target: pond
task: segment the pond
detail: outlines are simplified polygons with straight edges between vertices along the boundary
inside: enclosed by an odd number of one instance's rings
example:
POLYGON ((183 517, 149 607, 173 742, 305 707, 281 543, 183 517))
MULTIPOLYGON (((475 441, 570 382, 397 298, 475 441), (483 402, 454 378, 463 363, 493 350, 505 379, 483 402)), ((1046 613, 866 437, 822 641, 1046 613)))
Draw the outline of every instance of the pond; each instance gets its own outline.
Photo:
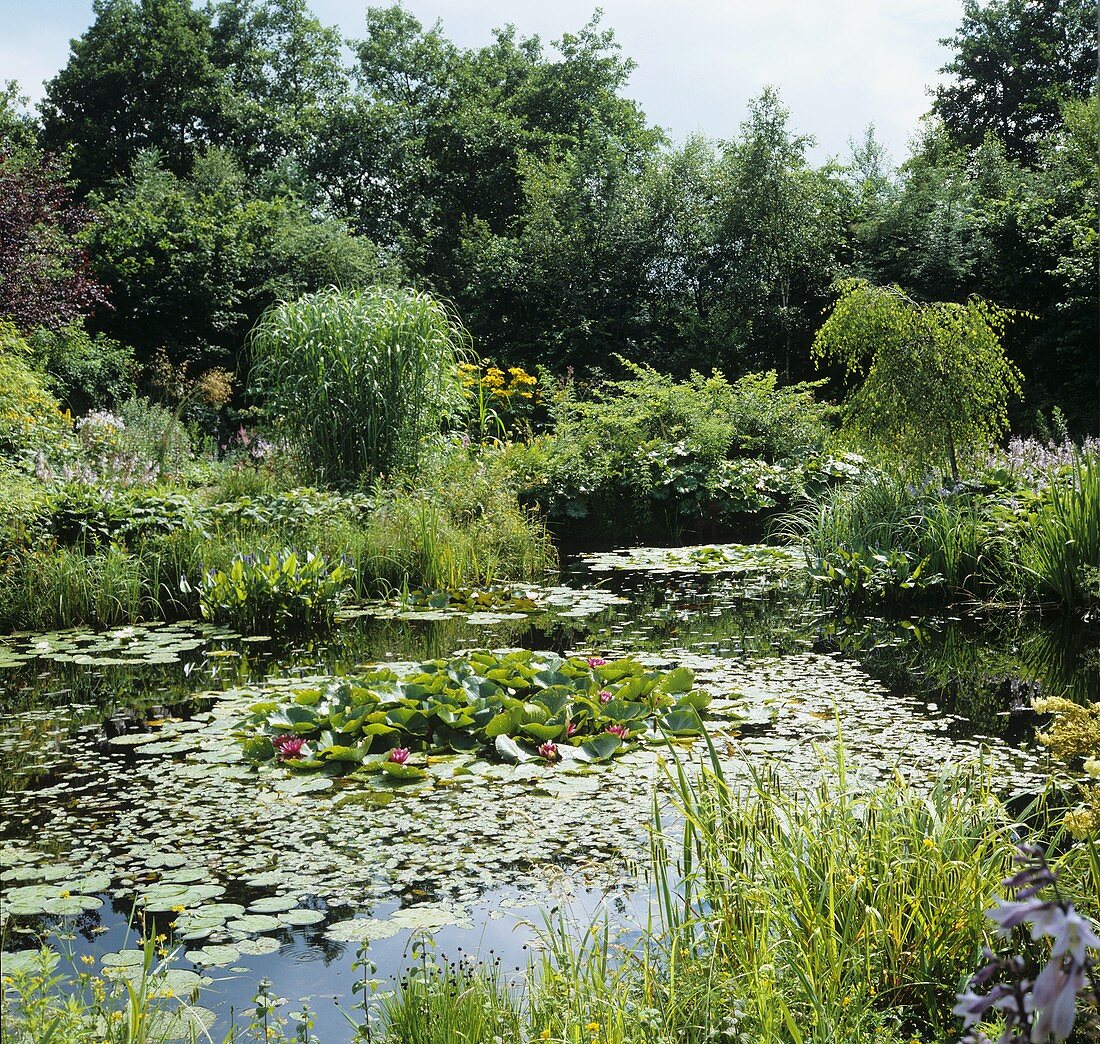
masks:
POLYGON ((351 1040, 352 1031, 333 998, 349 1005, 363 943, 383 978, 397 976, 407 964, 413 932, 432 931, 439 952, 522 966, 545 916, 560 909, 581 920, 605 912, 625 934, 646 920, 649 892, 645 877, 654 787, 660 792, 669 757, 696 758, 700 741, 638 747, 608 763, 581 766, 513 765, 461 755, 431 759, 424 780, 390 786, 256 769, 243 760, 233 728, 255 701, 385 661, 398 670, 469 649, 530 649, 611 657, 630 655, 652 667, 688 666, 713 698, 705 722, 732 775, 767 761, 803 784, 818 771, 821 750, 841 736, 856 779, 870 783, 898 769, 919 783, 979 752, 994 763, 1006 794, 1034 792, 1046 777, 1028 704, 1041 691, 1097 700, 1100 683, 1096 636, 1019 621, 835 619, 807 596, 797 555, 773 548, 633 549, 578 558, 565 567, 560 585, 477 599, 455 594, 349 609, 326 640, 289 644, 196 624, 130 627, 99 634, 14 635, 0 640, 4 712, 0 730, 3 949, 10 955, 46 941, 73 956, 123 970, 133 965, 140 933, 132 911, 182 949, 174 974, 177 994, 201 982, 215 1037, 225 1033, 265 977, 281 997, 310 999, 320 1040, 351 1040))

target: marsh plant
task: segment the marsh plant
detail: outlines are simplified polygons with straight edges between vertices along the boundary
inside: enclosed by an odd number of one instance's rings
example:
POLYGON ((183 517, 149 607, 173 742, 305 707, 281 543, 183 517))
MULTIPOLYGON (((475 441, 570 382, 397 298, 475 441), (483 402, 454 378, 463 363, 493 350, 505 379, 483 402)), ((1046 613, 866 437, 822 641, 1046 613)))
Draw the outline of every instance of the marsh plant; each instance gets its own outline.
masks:
MULTIPOLYGON (((335 612, 352 577, 352 571, 346 562, 332 563, 315 551, 298 552, 286 549, 263 556, 251 554, 237 555, 227 569, 213 568, 205 571, 198 585, 199 604, 204 618, 230 625, 249 634, 314 630, 331 626, 335 612)), ((183 578, 180 587, 186 595, 191 593, 190 584, 183 578)))
POLYGON ((439 432, 444 416, 463 407, 457 365, 467 351, 468 337, 458 321, 441 302, 421 292, 378 287, 353 291, 326 290, 275 306, 263 317, 251 336, 253 389, 264 397, 269 417, 278 422, 280 433, 299 449, 313 474, 323 482, 348 486, 402 469, 415 470, 425 438, 439 432))

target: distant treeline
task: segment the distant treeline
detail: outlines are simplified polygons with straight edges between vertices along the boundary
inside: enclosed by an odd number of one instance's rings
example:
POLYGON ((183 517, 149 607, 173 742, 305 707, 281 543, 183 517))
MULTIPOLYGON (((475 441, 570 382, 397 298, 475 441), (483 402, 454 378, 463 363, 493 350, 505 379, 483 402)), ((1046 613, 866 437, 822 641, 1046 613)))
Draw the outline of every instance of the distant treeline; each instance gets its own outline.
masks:
POLYGON ((1023 313, 1009 329, 1008 350, 1025 375, 1025 401, 1015 406, 1019 427, 1058 404, 1078 430, 1096 430, 1098 400, 1096 19, 1086 0, 968 0, 942 85, 901 166, 892 167, 870 128, 858 131, 849 158, 814 166, 776 90, 764 90, 729 139, 671 142, 624 93, 633 65, 597 17, 550 48, 508 26, 485 48, 462 49, 399 7, 367 9, 364 37, 348 41, 316 19, 301 0, 222 0, 196 10, 188 0, 96 0, 95 17, 32 116, 9 83, 0 106, 0 307, 25 333, 81 320, 105 347, 119 341, 149 368, 164 348, 172 360, 247 370, 247 332, 270 303, 331 284, 407 283, 449 299, 484 357, 583 373, 606 366, 614 352, 677 374, 717 366, 732 374, 774 368, 794 381, 814 375, 809 348, 839 276, 899 284, 919 299, 962 301, 973 293, 1023 313))

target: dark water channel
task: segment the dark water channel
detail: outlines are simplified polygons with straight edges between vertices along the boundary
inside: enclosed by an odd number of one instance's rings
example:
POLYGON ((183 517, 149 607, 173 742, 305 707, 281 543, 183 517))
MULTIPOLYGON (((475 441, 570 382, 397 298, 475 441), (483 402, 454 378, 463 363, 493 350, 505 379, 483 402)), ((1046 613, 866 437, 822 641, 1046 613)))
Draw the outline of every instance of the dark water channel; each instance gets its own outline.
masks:
POLYGON ((146 927, 179 942, 177 993, 202 980, 201 1004, 212 1010, 219 1040, 265 977, 290 1010, 308 996, 321 1041, 350 1040, 351 1030, 332 998, 350 1005, 357 949, 365 938, 380 978, 396 977, 407 964, 414 931, 432 932, 437 953, 523 966, 545 916, 557 909, 582 922, 605 909, 626 935, 645 922, 650 794, 663 777, 655 751, 638 750, 587 776, 538 775, 487 762, 461 787, 441 778, 385 796, 257 777, 237 756, 231 723, 261 693, 280 692, 300 679, 355 672, 359 665, 383 661, 416 662, 479 646, 639 656, 654 665, 684 663, 717 697, 712 727, 732 762, 773 760, 804 781, 841 728, 849 758, 869 783, 896 768, 919 780, 983 751, 1002 774, 1006 793, 1034 790, 1044 775, 1029 702, 1041 693, 1100 700, 1100 642, 1095 631, 1022 619, 837 620, 807 595, 798 568, 773 560, 705 574, 655 553, 574 561, 537 614, 352 613, 326 641, 295 644, 242 638, 209 626, 182 625, 0 638, 0 871, 4 890, 2 948, 10 956, 46 941, 71 956, 125 966, 141 938, 131 916, 136 898, 147 907, 146 927), (183 912, 189 932, 170 929, 183 912))

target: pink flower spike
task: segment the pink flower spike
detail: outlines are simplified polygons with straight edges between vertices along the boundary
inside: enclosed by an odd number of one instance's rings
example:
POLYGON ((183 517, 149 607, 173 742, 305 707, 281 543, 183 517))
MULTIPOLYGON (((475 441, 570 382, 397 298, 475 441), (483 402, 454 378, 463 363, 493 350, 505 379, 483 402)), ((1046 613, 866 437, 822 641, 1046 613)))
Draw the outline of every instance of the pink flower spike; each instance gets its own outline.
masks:
POLYGON ((629 730, 625 725, 619 724, 614 724, 606 728, 604 732, 618 736, 620 739, 625 740, 629 738, 629 730))
POLYGON ((596 694, 601 704, 608 704, 613 698, 612 693, 607 690, 601 690, 596 694))
POLYGON ((407 762, 411 752, 410 748, 403 748, 399 747, 392 749, 389 755, 388 761, 399 765, 403 765, 407 762))
POLYGON ((544 758, 548 763, 552 763, 556 761, 560 760, 560 755, 557 745, 552 742, 544 742, 538 749, 538 754, 544 758))
POLYGON ((273 739, 272 744, 277 754, 281 760, 296 760, 301 758, 305 740, 301 737, 290 734, 284 734, 273 739))
POLYGON ((608 661, 606 659, 596 656, 598 657, 590 657, 586 660, 588 667, 594 669, 606 665, 608 661))

